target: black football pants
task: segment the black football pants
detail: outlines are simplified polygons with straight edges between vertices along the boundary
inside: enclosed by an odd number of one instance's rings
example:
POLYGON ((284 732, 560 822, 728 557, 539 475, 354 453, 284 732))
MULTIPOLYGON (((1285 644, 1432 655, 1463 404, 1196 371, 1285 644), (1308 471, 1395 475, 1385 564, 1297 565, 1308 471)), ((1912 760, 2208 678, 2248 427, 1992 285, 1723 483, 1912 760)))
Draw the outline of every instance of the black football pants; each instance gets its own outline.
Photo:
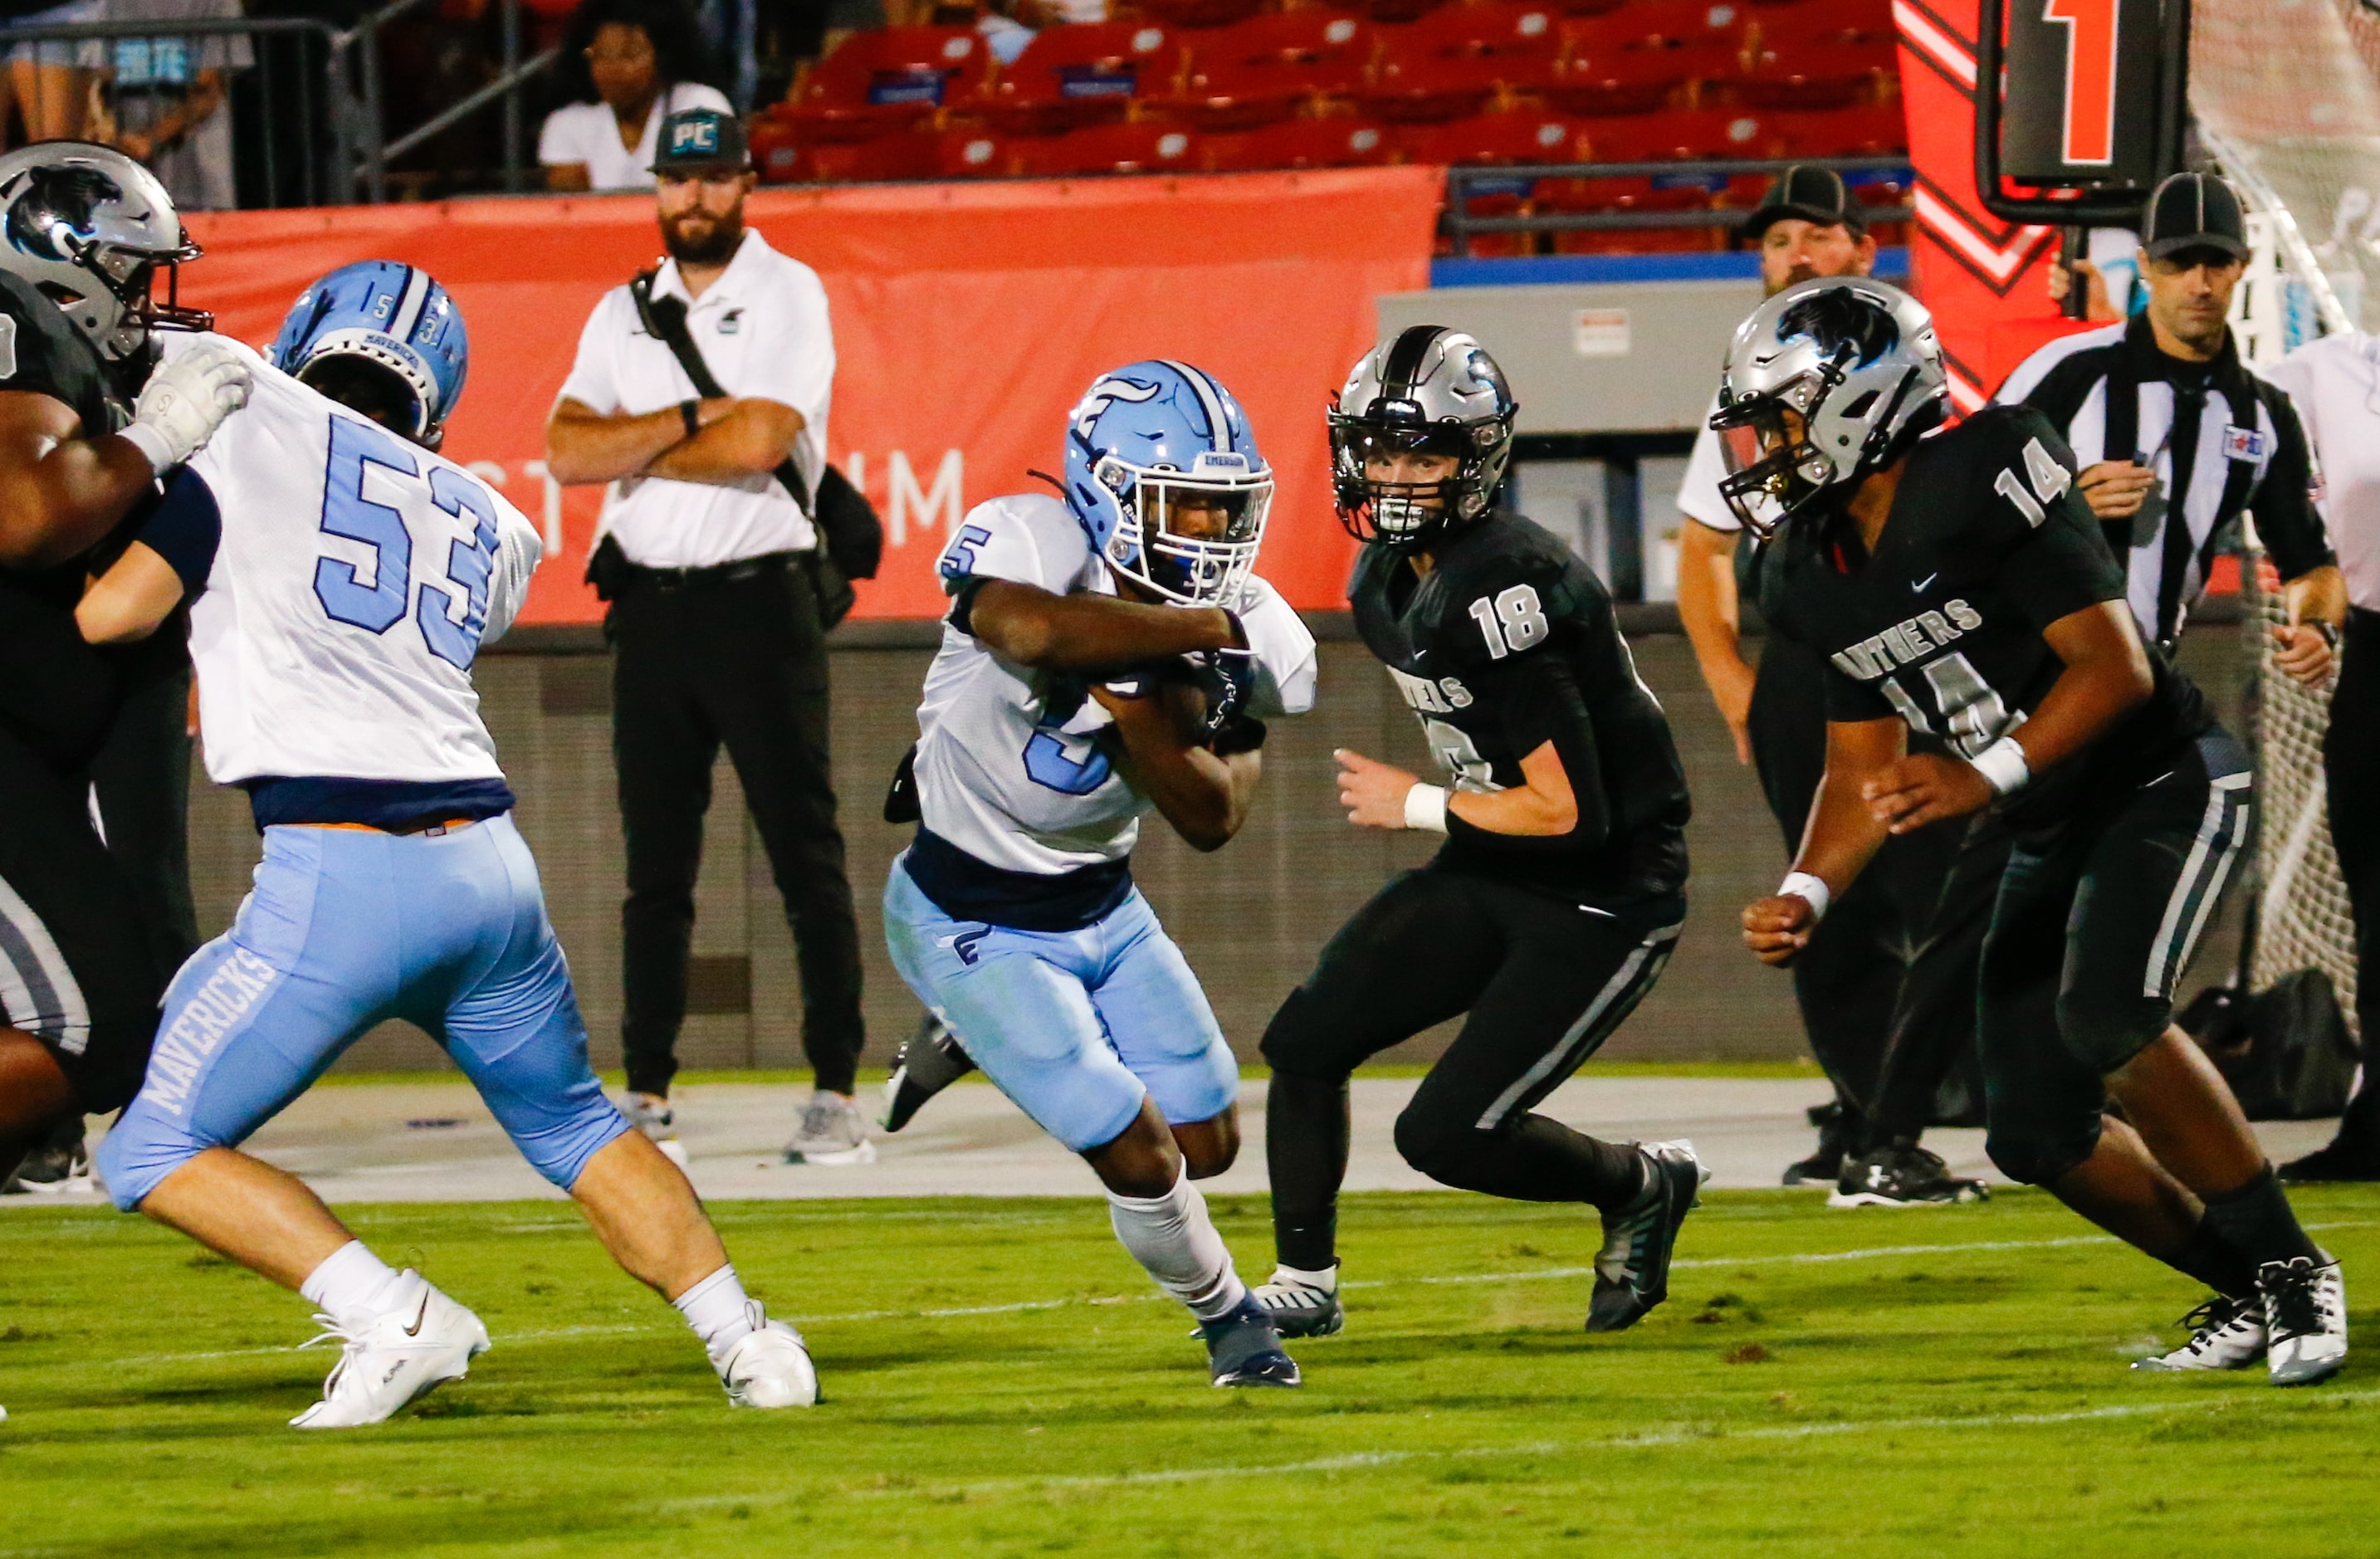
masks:
POLYGON ((1683 925, 1683 895, 1605 909, 1474 874, 1426 868, 1396 876, 1328 943, 1312 975, 1289 996, 1271 1021, 1260 1048, 1273 1073, 1268 1104, 1268 1158, 1281 1261, 1310 1271, 1330 1265, 1329 1232, 1347 1156, 1347 1078, 1364 1060, 1444 1020, 1468 1014, 1461 1031, 1422 1082, 1394 1127, 1397 1150, 1411 1166, 1445 1185, 1516 1200, 1616 1204, 1637 1191, 1637 1155, 1531 1112, 1614 1032, 1660 975, 1683 925))
MULTIPOLYGON (((1791 968, 1796 998, 1812 1051, 1848 1112, 1863 1121, 1874 1103, 1905 973, 1916 956, 1960 840, 1956 828, 1933 828, 1888 840, 1864 872, 1833 904, 1791 968)), ((1766 798, 1782 834, 1789 860, 1797 852, 1825 766, 1826 724, 1823 657, 1815 651, 1772 633, 1764 644, 1748 719, 1748 735, 1766 798)), ((1954 1058, 1972 1047, 1973 1021, 1969 1016, 1949 1026, 1914 1031, 1916 1042, 1942 1047, 1954 1058)), ((1964 1005, 1973 1001, 1971 965, 1964 1005)))
POLYGON ((696 886, 715 757, 724 743, 768 856, 796 944, 803 995, 803 1044, 820 1089, 850 1093, 864 1041, 858 940, 830 765, 829 665, 814 595, 799 568, 769 565, 734 578, 716 575, 684 584, 638 574, 612 604, 605 624, 613 650, 614 755, 627 858, 627 895, 624 907, 624 1044, 629 1089, 663 1094, 676 1070, 674 1046, 686 1011, 696 886))
POLYGON ((2350 610, 2324 748, 2330 832, 2351 907, 2359 976, 2356 1008, 2364 1060, 2361 1083, 2341 1122, 2338 1139, 2362 1151, 2380 1154, 2380 1070, 2374 1058, 2380 1054, 2380 614, 2359 608, 2350 610))
POLYGON ((90 776, 110 854, 131 883, 162 981, 168 981, 200 944, 188 865, 188 818, 192 747, 188 716, 192 671, 179 652, 144 666, 128 680, 109 737, 91 762, 90 776))

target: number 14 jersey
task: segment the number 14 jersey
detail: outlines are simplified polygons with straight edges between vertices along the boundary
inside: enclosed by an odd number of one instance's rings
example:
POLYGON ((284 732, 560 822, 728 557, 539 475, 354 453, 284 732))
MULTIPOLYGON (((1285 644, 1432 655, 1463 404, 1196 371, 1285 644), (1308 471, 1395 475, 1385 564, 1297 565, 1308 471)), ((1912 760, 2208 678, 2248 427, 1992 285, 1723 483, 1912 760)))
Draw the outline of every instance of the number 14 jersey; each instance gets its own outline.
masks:
MULTIPOLYGON (((1762 561, 1760 605, 1769 626, 1828 656, 1828 720, 1850 723, 1899 716, 1914 731, 1938 735, 1969 759, 2021 726, 2065 669, 2042 632, 2059 619, 2099 603, 2125 601, 2126 581, 2088 505, 2074 489, 2073 456, 2045 417, 2028 407, 1987 408, 1953 428, 1922 440, 1909 455, 1876 553, 1866 555, 1851 519, 1839 514, 1794 520, 1762 561)), ((2155 646, 2148 647, 2155 691, 2087 748, 2000 804, 2004 816, 2021 827, 2059 821, 2094 798, 2121 795, 2156 773, 2175 748, 2213 724, 2201 693, 2155 646)))
POLYGON ((480 644, 511 625, 542 549, 537 530, 479 477, 332 402, 240 347, 254 373, 251 398, 188 464, 215 497, 223 535, 205 590, 191 605, 191 637, 208 773, 221 785, 273 777, 433 782, 502 777, 468 670, 480 644))

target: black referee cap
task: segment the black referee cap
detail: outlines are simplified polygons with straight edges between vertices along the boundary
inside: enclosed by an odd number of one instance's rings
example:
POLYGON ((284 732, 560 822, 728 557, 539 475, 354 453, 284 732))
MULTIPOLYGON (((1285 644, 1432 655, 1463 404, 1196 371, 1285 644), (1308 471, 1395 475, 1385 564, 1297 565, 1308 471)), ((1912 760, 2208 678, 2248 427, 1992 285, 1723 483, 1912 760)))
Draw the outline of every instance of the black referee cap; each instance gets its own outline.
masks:
POLYGON ((1820 167, 1794 164, 1774 179, 1758 205, 1746 218, 1740 230, 1744 238, 1756 239, 1779 220, 1799 219, 1823 225, 1842 225, 1856 238, 1866 233, 1866 214, 1837 172, 1820 167))
POLYGON ((2155 188, 2145 207, 2141 232, 2142 246, 2151 259, 2162 259, 2189 249, 2212 249, 2236 261, 2249 257, 2243 209, 2238 194, 2227 181, 2212 174, 2183 172, 2169 176, 2155 188))

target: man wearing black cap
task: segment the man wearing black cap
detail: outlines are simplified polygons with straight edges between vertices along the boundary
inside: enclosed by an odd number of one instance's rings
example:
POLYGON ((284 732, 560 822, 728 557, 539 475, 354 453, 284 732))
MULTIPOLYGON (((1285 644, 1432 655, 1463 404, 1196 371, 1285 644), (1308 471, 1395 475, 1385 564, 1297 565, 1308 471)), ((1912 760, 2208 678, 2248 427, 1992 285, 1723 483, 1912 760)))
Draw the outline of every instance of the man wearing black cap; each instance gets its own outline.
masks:
POLYGON ((734 762, 795 932, 804 994, 804 1044, 818 1083, 787 1155, 807 1163, 864 1163, 874 1155, 851 1092, 863 1040, 857 935, 830 773, 828 663, 811 557, 820 542, 808 502, 826 469, 826 427, 835 360, 825 293, 815 273, 744 227, 744 201, 755 183, 740 123, 712 109, 687 109, 662 120, 654 162, 661 227, 671 258, 654 274, 606 294, 589 321, 548 426, 548 468, 564 483, 609 482, 592 576, 610 603, 605 629, 613 652, 614 753, 628 863, 624 924, 624 1040, 631 1118, 670 1151, 676 1146, 668 1093, 685 1008, 696 883, 713 763, 722 742, 734 762), (716 395, 700 389, 684 353, 697 359, 716 395))
MULTIPOLYGON (((1812 651, 1769 637, 1756 670, 1742 656, 1739 602, 1757 592, 1757 550, 1739 548, 1740 525, 1718 487, 1724 471, 1717 437, 1705 421, 1677 500, 1682 517, 1678 588, 1679 615, 1713 696, 1735 739, 1739 761, 1754 763, 1790 855, 1799 842, 1825 761, 1824 664, 1812 651)), ((1784 1171, 1785 1184, 1838 1187, 1843 1169, 1862 1152, 1865 1105, 1878 1076, 1900 980, 1949 860, 1949 846, 1924 834, 1892 841, 1874 867, 1832 910, 1794 968, 1795 993, 1813 1052, 1838 1090, 1835 1105, 1813 1114, 1822 1130, 1817 1151, 1784 1171)), ((1765 297, 1810 278, 1869 274, 1877 250, 1859 203, 1832 170, 1796 164, 1779 176, 1740 231, 1758 247, 1765 297)), ((1915 1155, 1913 1150, 1881 1200, 1951 1200, 1973 1194, 1973 1185, 1915 1155)))

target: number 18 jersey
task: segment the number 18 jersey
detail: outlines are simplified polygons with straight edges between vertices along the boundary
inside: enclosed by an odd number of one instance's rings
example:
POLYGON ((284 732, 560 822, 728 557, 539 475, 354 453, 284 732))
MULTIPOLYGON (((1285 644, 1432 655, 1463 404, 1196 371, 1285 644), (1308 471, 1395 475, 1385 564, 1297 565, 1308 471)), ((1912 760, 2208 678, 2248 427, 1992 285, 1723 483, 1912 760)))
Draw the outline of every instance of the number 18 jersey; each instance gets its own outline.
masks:
POLYGON ((249 404, 226 420, 188 468, 211 491, 222 517, 222 539, 204 591, 192 604, 190 639, 197 674, 207 772, 222 785, 274 777, 436 783, 502 777, 468 670, 480 646, 510 626, 541 552, 540 537, 523 517, 477 476, 337 405, 241 347, 255 374, 249 404))

